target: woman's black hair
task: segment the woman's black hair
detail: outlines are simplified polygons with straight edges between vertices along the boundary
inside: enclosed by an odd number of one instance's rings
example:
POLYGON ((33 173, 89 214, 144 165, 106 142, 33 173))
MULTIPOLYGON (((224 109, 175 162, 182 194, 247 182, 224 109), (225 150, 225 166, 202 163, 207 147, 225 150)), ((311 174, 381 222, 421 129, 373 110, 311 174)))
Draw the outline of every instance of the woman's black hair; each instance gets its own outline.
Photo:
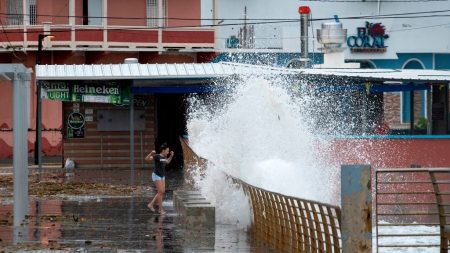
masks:
POLYGON ((159 149, 159 153, 160 153, 164 150, 168 148, 168 147, 167 143, 163 143, 160 147, 159 149))

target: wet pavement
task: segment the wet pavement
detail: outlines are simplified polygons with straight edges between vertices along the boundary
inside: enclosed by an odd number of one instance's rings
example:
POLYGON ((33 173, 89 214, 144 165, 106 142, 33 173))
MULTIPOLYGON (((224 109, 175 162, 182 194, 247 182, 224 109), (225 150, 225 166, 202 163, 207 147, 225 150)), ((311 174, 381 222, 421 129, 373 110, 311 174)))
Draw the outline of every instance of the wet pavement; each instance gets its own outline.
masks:
MULTIPOLYGON (((184 228, 179 222, 180 218, 175 212, 172 205, 172 192, 180 188, 183 180, 181 171, 171 171, 167 176, 167 192, 164 203, 167 215, 161 215, 150 212, 146 206, 150 198, 154 193, 154 188, 150 180, 150 170, 139 170, 134 173, 134 183, 147 190, 138 195, 114 196, 105 194, 97 195, 65 195, 37 197, 31 197, 30 202, 29 214, 23 225, 17 228, 15 234, 12 222, 13 205, 10 197, 0 197, 0 252, 32 251, 43 252, 49 251, 76 252, 271 252, 263 245, 253 240, 250 234, 233 224, 216 224, 215 231, 192 231, 188 228, 184 228)), ((87 182, 120 185, 130 184, 131 172, 123 170, 95 170, 93 171, 76 171, 73 181, 87 182)))

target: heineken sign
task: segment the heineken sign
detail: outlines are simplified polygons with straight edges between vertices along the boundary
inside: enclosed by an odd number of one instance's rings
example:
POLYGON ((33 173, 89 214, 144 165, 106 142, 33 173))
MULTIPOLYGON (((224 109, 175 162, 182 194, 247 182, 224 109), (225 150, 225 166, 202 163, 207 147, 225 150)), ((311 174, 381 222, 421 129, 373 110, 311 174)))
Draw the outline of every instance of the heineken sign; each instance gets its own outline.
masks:
POLYGON ((75 112, 73 113, 71 113, 68 117, 68 126, 73 129, 81 129, 83 126, 84 128, 85 121, 84 117, 81 113, 75 112))
POLYGON ((73 112, 68 116, 67 125, 67 137, 70 138, 84 138, 84 133, 85 119, 84 115, 78 112, 73 112))
POLYGON ((78 102, 95 102, 100 103, 123 104, 130 104, 130 96, 131 90, 129 85, 120 85, 116 82, 111 81, 107 82, 100 81, 96 82, 76 82, 54 81, 41 81, 41 83, 43 98, 54 100, 78 102))
POLYGON ((71 101, 69 88, 68 84, 63 82, 49 83, 45 82, 41 82, 42 93, 42 97, 45 98, 52 100, 54 100, 71 101))
POLYGON ((83 94, 90 94, 109 95, 120 95, 120 91, 119 87, 109 87, 105 85, 100 86, 100 87, 84 85, 79 85, 75 84, 73 87, 74 93, 83 94))

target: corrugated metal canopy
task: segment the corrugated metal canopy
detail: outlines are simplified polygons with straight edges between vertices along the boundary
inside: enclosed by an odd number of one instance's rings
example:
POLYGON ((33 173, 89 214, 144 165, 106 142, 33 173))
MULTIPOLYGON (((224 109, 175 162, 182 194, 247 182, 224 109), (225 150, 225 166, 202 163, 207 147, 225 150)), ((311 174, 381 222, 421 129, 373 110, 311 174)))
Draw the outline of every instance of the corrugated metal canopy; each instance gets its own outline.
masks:
POLYGON ((258 65, 231 63, 224 63, 176 64, 118 64, 96 65, 38 65, 36 68, 36 80, 116 80, 120 79, 139 80, 204 79, 219 78, 234 75, 253 75, 276 74, 308 76, 337 77, 347 78, 362 81, 398 81, 403 82, 407 81, 430 82, 450 82, 450 71, 438 70, 415 70, 381 69, 292 69, 271 67, 258 65))
POLYGON ((401 69, 304 69, 300 70, 303 74, 312 75, 332 77, 342 77, 354 79, 358 80, 389 81, 396 81, 405 82, 409 81, 420 82, 450 82, 450 71, 440 70, 423 70, 401 69))
POLYGON ((40 65, 36 66, 36 80, 113 80, 122 79, 145 80, 178 79, 204 79, 226 77, 235 74, 298 74, 296 70, 253 65, 225 63, 201 63, 199 64, 118 64, 96 65, 40 65))

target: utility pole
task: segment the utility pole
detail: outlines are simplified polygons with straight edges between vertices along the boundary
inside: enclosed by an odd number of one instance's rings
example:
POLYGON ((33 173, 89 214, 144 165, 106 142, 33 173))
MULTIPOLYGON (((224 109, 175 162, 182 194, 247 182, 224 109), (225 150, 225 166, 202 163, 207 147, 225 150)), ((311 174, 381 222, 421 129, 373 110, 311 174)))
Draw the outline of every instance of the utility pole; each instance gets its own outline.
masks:
MULTIPOLYGON (((35 135, 36 137, 35 141, 34 160, 35 165, 38 165, 39 179, 40 181, 40 176, 42 168, 41 155, 41 145, 42 131, 41 127, 42 111, 41 90, 41 86, 38 80, 36 82, 37 96, 36 101, 36 127, 35 131, 36 131, 35 135)), ((55 36, 40 34, 38 36, 38 50, 36 56, 36 67, 41 64, 43 41, 46 37, 51 38, 55 36)))

